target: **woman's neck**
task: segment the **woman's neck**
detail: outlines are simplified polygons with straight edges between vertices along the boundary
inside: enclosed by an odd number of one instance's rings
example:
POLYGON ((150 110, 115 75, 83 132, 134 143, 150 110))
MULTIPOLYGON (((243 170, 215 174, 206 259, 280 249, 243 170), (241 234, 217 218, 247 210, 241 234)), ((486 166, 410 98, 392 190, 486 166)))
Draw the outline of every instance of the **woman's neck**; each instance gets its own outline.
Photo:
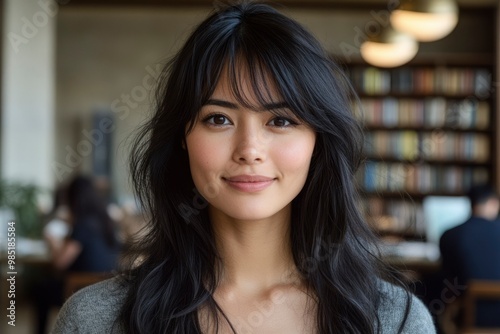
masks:
POLYGON ((222 260, 222 276, 220 286, 233 288, 245 293, 254 293, 268 289, 281 284, 288 284, 296 279, 297 275, 291 251, 289 227, 291 220, 291 205, 289 205, 271 217, 256 221, 239 221, 227 216, 212 207, 209 211, 216 239, 217 247, 222 260))

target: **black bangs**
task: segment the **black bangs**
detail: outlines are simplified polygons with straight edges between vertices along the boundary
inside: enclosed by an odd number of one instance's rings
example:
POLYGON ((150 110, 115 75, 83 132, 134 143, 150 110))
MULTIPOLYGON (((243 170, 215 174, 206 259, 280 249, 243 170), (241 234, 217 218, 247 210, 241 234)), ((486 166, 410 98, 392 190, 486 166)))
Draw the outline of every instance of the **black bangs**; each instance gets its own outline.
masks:
POLYGON ((227 75, 227 78, 230 85, 231 92, 240 105, 252 110, 259 111, 264 110, 266 105, 272 105, 281 104, 285 107, 288 107, 288 103, 284 101, 276 81, 265 64, 262 59, 257 58, 255 54, 244 54, 241 49, 236 56, 228 56, 227 62, 227 66, 223 75, 227 75))

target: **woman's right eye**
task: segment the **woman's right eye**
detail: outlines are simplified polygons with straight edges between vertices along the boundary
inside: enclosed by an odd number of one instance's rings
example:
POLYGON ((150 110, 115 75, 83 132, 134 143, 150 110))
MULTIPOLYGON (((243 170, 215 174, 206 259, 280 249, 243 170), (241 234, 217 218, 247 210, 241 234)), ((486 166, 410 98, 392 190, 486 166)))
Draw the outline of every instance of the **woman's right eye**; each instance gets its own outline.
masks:
POLYGON ((209 115, 203 119, 203 122, 210 125, 220 126, 225 125, 230 125, 231 123, 227 117, 221 114, 211 114, 213 115, 209 115))

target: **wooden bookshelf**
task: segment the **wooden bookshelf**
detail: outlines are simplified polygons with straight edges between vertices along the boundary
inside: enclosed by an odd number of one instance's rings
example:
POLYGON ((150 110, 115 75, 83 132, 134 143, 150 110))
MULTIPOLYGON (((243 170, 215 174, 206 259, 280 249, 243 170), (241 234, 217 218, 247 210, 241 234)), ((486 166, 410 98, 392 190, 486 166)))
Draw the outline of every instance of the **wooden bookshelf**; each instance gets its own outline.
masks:
POLYGON ((365 128, 364 152, 366 161, 357 176, 366 209, 372 219, 375 230, 381 235, 398 235, 404 239, 425 240, 425 223, 423 215, 422 200, 429 195, 454 196, 464 195, 472 183, 496 181, 497 120, 495 109, 494 84, 495 70, 494 63, 481 62, 474 64, 468 57, 462 65, 455 57, 451 65, 438 64, 430 62, 420 62, 393 69, 379 69, 360 62, 347 65, 350 78, 360 98, 360 106, 356 113, 365 128))

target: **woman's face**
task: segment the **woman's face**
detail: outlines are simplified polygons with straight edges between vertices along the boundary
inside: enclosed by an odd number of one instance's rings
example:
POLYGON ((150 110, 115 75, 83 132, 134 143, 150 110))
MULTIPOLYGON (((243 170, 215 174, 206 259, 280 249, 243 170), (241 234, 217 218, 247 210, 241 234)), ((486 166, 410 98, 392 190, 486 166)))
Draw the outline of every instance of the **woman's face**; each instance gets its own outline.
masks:
MULTIPOLYGON (((186 148, 188 153, 192 178, 197 189, 208 202, 213 212, 240 220, 256 220, 268 218, 290 208, 290 204, 303 187, 307 177, 316 137, 315 132, 307 125, 300 122, 286 106, 275 92, 266 92, 271 102, 255 111, 240 105, 232 93, 227 76, 222 76, 212 96, 202 108, 192 130, 186 137, 186 148), (274 109, 283 111, 289 116, 281 117, 270 112, 274 109)), ((253 92, 250 82, 243 77, 241 85, 242 95, 254 106, 260 106, 253 92)))

